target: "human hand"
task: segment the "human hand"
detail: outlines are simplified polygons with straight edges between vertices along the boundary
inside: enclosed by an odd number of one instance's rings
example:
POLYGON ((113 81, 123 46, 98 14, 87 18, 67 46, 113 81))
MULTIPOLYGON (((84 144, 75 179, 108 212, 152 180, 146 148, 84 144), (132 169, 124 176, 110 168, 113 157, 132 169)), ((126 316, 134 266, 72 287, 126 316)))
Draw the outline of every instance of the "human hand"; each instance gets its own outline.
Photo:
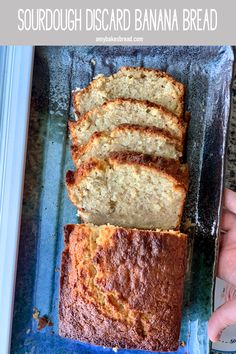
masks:
MULTIPOLYGON (((225 189, 224 195, 222 219, 221 222, 221 235, 217 276, 222 279, 235 286, 236 286, 236 193, 228 189, 225 189)), ((234 300, 230 300, 215 310, 210 319, 208 325, 208 334, 211 341, 215 342, 219 340, 222 330, 228 326, 236 323, 236 299, 234 300)))

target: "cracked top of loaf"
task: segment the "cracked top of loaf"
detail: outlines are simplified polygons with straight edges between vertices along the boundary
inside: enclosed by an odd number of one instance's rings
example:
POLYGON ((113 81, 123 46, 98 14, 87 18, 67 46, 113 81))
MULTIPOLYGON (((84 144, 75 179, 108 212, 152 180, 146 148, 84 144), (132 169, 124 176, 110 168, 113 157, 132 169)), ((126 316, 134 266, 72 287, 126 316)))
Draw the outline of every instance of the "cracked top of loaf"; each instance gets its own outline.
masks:
POLYGON ((127 229, 110 225, 96 226, 89 224, 81 224, 79 225, 66 225, 65 230, 65 248, 62 256, 59 313, 59 331, 62 336, 109 347, 132 348, 161 351, 175 351, 178 346, 186 256, 187 236, 177 231, 152 231, 133 229, 127 229))

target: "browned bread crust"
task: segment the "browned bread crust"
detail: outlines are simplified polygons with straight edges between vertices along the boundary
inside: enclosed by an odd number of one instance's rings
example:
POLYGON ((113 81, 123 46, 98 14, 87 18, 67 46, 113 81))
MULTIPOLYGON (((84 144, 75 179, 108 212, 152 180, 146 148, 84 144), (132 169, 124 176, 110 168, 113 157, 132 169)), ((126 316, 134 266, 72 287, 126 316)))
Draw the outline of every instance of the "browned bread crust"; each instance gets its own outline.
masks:
POLYGON ((99 227, 87 224, 67 225, 65 229, 65 248, 62 255, 61 268, 59 312, 59 332, 61 336, 108 347, 129 348, 159 351, 176 351, 178 344, 181 315, 181 308, 186 259, 187 240, 186 235, 176 232, 127 229, 107 225, 99 227))
POLYGON ((176 187, 179 186, 187 191, 188 187, 188 179, 189 173, 187 164, 181 164, 179 161, 171 159, 166 159, 159 157, 154 157, 150 155, 142 154, 134 152, 111 152, 108 157, 108 160, 104 160, 93 158, 88 159, 87 161, 80 165, 76 171, 68 171, 66 175, 66 182, 68 189, 73 185, 78 183, 89 174, 89 172, 95 168, 99 170, 107 169, 107 164, 120 164, 137 165, 145 167, 145 168, 155 170, 164 174, 170 179, 174 180, 176 184, 176 187))
POLYGON ((133 152, 111 152, 109 155, 109 159, 112 163, 127 164, 136 164, 140 165, 149 169, 153 169, 157 171, 160 171, 167 175, 171 176, 177 183, 181 185, 186 189, 188 188, 188 168, 186 164, 181 164, 179 161, 171 159, 166 159, 159 157, 154 157, 150 155, 133 152))
POLYGON ((176 150, 180 153, 184 152, 183 151, 183 146, 179 140, 172 137, 170 133, 155 127, 151 127, 143 126, 132 124, 123 124, 119 125, 109 133, 107 132, 97 132, 93 133, 87 144, 83 145, 79 145, 78 142, 72 145, 71 146, 71 153, 72 159, 76 167, 79 167, 80 162, 79 161, 82 156, 88 152, 88 154, 94 142, 99 142, 99 139, 105 137, 111 137, 116 136, 116 132, 128 132, 132 133, 132 131, 136 131, 140 134, 145 137, 150 137, 164 139, 168 143, 175 146, 176 150))
MULTIPOLYGON (((165 72, 155 69, 139 67, 124 67, 126 66, 120 68, 118 72, 108 77, 101 75, 95 78, 90 82, 88 86, 78 91, 76 90, 72 92, 72 99, 75 110, 78 115, 85 113, 81 108, 81 99, 84 95, 89 94, 96 88, 102 86, 106 79, 112 79, 118 77, 122 75, 126 75, 127 72, 131 74, 135 73, 137 75, 139 74, 141 78, 144 78, 146 74, 151 73, 154 77, 158 79, 162 78, 166 78, 170 85, 174 85, 173 86, 178 94, 178 105, 175 114, 179 117, 184 117, 184 107, 185 87, 183 84, 177 81, 171 76, 165 72)), ((151 98, 147 100, 154 103, 158 102, 153 102, 151 98)), ((104 100, 105 103, 110 98, 104 100)))

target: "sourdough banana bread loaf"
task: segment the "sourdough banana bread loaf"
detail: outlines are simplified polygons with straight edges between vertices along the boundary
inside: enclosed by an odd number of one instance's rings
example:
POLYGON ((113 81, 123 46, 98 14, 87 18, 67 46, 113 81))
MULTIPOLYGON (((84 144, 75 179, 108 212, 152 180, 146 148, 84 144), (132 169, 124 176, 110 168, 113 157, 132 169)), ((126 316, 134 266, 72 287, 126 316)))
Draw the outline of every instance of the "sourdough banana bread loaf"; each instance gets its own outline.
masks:
POLYGON ((163 107, 146 101, 131 99, 118 98, 113 100, 107 101, 103 105, 96 107, 83 115, 76 121, 69 121, 68 123, 73 144, 78 144, 82 145, 86 144, 94 132, 100 132, 113 130, 118 125, 126 123, 129 124, 136 124, 143 126, 155 127, 166 131, 176 138, 183 142, 185 135, 187 123, 163 107))
POLYGON ((184 109, 184 98, 185 90, 184 85, 176 80, 165 72, 157 70, 140 67, 122 67, 118 72, 108 77, 100 75, 96 78, 85 88, 81 90, 77 90, 73 92, 73 100, 75 111, 79 114, 83 114, 111 99, 118 98, 132 98, 142 100, 147 100, 161 105, 179 117, 183 117, 184 109))
POLYGON ((91 222, 98 225, 109 223, 120 226, 153 229, 159 228, 164 229, 175 229, 179 227, 185 200, 188 183, 188 170, 187 165, 181 165, 178 161, 171 159, 155 158, 150 156, 137 153, 113 152, 108 155, 108 159, 101 159, 91 158, 81 165, 75 172, 71 171, 67 171, 66 180, 67 188, 70 199, 77 207, 84 222, 91 222))
POLYGON ((178 160, 182 155, 183 146, 180 141, 172 137, 169 133, 154 127, 147 127, 136 125, 126 124, 122 124, 113 129, 111 132, 96 132, 92 135, 87 144, 81 146, 77 144, 71 146, 71 150, 72 158, 76 166, 79 167, 80 163, 84 162, 90 157, 106 158, 110 152, 117 151, 131 151, 168 158, 176 159, 178 160))
POLYGON ((177 351, 179 336, 183 287, 185 271, 187 238, 184 234, 172 231, 152 231, 132 229, 126 229, 109 225, 104 225, 99 227, 89 224, 82 224, 78 225, 66 225, 65 230, 65 247, 62 257, 61 267, 59 313, 59 332, 61 336, 108 347, 119 348, 128 348, 158 351, 177 351))

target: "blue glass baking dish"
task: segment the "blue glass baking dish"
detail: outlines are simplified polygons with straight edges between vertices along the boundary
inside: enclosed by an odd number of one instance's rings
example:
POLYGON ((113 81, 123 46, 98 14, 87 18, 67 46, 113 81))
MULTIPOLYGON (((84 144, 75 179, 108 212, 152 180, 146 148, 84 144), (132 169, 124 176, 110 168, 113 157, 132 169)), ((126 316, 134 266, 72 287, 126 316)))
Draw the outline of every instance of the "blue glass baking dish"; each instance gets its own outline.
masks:
MULTIPOLYGON (((11 344, 11 353, 94 353, 113 353, 112 349, 94 346, 60 338, 58 334, 58 306, 60 258, 63 247, 63 224, 77 222, 76 211, 68 199, 64 183, 66 169, 73 168, 69 151, 69 140, 67 128, 67 119, 74 116, 71 101, 71 89, 86 86, 93 77, 101 73, 109 75, 124 65, 158 68, 166 71, 187 86, 186 109, 192 113, 188 131, 186 157, 190 167, 190 185, 184 219, 190 221, 188 266, 185 285, 185 293, 179 353, 201 354, 210 353, 210 348, 207 333, 207 321, 211 312, 214 287, 214 271, 217 252, 222 190, 224 179, 224 164, 227 130, 230 106, 230 88, 232 75, 233 57, 232 49, 228 46, 212 47, 85 47, 36 47, 35 52, 25 177, 21 224, 11 344), (39 314, 48 317, 53 325, 37 331, 37 322, 35 318, 39 314)), ((118 350, 121 354, 135 352, 128 350, 118 350)))

